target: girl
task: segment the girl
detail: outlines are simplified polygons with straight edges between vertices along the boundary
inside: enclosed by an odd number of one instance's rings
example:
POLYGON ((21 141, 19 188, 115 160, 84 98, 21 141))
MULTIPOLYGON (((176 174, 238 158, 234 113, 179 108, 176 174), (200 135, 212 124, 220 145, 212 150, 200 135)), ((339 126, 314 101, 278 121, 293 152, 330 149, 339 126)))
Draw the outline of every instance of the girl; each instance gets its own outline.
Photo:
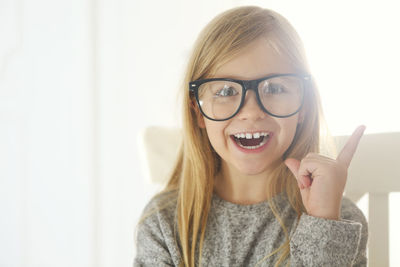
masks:
POLYGON ((319 155, 321 111, 317 88, 310 75, 300 38, 287 20, 275 12, 257 7, 239 7, 222 13, 209 23, 201 33, 195 45, 186 73, 183 102, 183 144, 173 172, 165 189, 150 201, 138 226, 135 266, 270 266, 274 265, 307 266, 366 266, 367 223, 361 211, 349 200, 342 197, 347 176, 347 169, 365 128, 359 126, 336 160, 319 155))

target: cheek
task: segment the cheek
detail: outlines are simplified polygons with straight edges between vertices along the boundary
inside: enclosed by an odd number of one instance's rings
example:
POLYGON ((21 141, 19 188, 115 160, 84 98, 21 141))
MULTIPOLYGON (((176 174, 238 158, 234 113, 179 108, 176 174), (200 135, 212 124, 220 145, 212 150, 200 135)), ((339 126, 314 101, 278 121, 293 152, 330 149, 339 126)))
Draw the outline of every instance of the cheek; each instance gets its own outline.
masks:
POLYGON ((226 138, 224 133, 225 125, 223 122, 216 122, 205 119, 205 126, 209 140, 212 145, 216 151, 218 151, 220 147, 224 146, 226 143, 226 138))
POLYGON ((290 118, 289 120, 283 121, 282 122, 281 127, 282 131, 282 135, 281 135, 284 140, 282 140, 284 143, 287 149, 292 142, 296 133, 297 125, 298 121, 297 116, 294 118, 290 118))

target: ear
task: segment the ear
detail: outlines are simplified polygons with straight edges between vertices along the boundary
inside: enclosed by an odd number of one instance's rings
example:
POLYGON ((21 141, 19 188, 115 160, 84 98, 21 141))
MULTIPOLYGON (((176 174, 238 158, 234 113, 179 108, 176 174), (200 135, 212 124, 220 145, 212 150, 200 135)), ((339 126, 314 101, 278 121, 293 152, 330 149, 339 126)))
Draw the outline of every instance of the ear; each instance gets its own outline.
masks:
POLYGON ((205 127, 204 117, 203 116, 200 111, 198 106, 197 105, 193 99, 191 102, 191 107, 194 111, 196 115, 197 122, 199 127, 204 129, 205 127))

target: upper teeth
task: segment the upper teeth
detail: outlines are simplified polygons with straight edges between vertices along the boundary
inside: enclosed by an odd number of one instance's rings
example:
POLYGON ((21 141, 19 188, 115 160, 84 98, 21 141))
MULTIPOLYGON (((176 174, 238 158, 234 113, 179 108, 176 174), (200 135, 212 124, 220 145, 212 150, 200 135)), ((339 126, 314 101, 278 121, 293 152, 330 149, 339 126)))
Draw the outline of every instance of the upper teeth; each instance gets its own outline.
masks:
POLYGON ((241 133, 235 134, 233 135, 237 138, 244 138, 249 139, 256 138, 260 138, 260 136, 267 136, 268 138, 269 134, 270 133, 264 132, 257 132, 255 133, 241 133))

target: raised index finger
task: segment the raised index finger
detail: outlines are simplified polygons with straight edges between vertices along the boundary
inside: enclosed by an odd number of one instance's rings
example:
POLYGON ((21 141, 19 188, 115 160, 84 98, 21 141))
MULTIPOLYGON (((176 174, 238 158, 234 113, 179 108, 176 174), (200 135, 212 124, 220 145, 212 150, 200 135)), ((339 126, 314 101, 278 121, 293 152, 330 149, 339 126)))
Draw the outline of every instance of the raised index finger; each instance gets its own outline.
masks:
POLYGON ((350 137, 345 145, 339 154, 337 158, 337 161, 344 163, 348 168, 356 150, 360 140, 364 132, 366 127, 363 125, 356 128, 356 129, 350 137))

